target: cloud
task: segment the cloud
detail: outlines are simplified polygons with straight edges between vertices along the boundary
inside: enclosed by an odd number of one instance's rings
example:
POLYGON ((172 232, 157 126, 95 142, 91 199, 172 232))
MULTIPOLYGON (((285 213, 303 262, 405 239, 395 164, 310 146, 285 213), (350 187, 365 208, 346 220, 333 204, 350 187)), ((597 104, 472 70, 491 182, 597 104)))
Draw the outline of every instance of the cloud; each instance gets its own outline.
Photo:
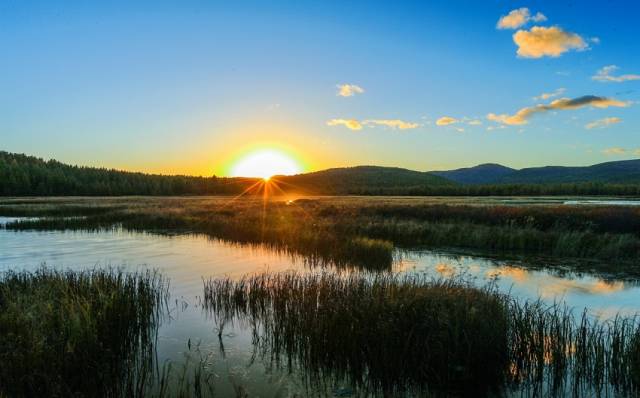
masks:
POLYGON ((543 113, 555 110, 574 110, 589 106, 597 108, 620 107, 626 107, 630 105, 630 102, 625 102, 610 98, 602 97, 591 95, 586 95, 572 99, 566 98, 557 99, 546 105, 540 104, 530 107, 526 107, 519 110, 514 115, 489 113, 486 119, 507 125, 523 125, 528 123, 529 118, 536 114, 543 113))
POLYGON ((418 128, 420 125, 417 123, 409 122, 397 119, 370 119, 362 121, 359 121, 355 119, 332 119, 327 122, 327 126, 337 126, 341 125, 355 131, 360 130, 366 125, 373 126, 385 126, 394 129, 406 130, 418 128))
POLYGON ((620 83, 626 81, 636 80, 640 80, 640 75, 634 74, 630 74, 615 76, 611 74, 619 68, 615 65, 609 65, 604 67, 597 71, 596 75, 592 76, 592 80, 603 82, 615 82, 620 83))
POLYGON ((372 125, 370 124, 377 125, 381 125, 389 127, 395 129, 397 128, 402 130, 409 129, 414 129, 420 126, 418 123, 407 122, 402 120, 396 119, 377 119, 373 120, 365 120, 362 124, 372 125))
POLYGON ((455 118, 447 116, 445 116, 440 118, 436 121, 436 125, 441 126, 445 126, 457 123, 459 122, 459 120, 455 118))
POLYGON ((499 29, 515 29, 520 27, 524 25, 530 21, 538 22, 542 22, 547 20, 546 16, 539 12, 533 16, 531 16, 530 10, 524 6, 523 8, 515 9, 509 12, 506 16, 502 16, 499 20, 496 27, 499 29))
POLYGON ((342 125, 354 131, 361 130, 363 126, 360 122, 354 119, 333 119, 327 122, 328 127, 329 126, 335 126, 342 125))
POLYGON ((585 125, 585 129, 603 128, 608 126, 614 124, 620 123, 623 120, 617 117, 605 117, 607 118, 599 119, 585 125))
POLYGON ((468 125, 474 125, 474 126, 478 125, 482 125, 482 121, 477 119, 474 119, 467 122, 468 125))
POLYGON ((603 150, 603 153, 608 156, 615 155, 623 155, 627 152, 624 148, 618 147, 610 147, 612 148, 607 148, 603 150))
POLYGON ((339 96, 346 97, 355 96, 353 95, 365 93, 364 92, 365 90, 359 86, 354 84, 340 84, 336 86, 338 89, 337 95, 339 96))
POLYGON ((545 100, 546 100, 562 95, 566 90, 565 88, 560 88, 550 93, 543 93, 538 96, 532 98, 536 101, 545 100))
POLYGON ((513 36, 513 40, 518 47, 517 56, 525 58, 540 58, 545 56, 558 57, 564 53, 571 50, 584 50, 588 48, 586 41, 580 35, 565 31, 561 28, 556 26, 550 27, 533 26, 529 31, 525 30, 518 30, 513 36))

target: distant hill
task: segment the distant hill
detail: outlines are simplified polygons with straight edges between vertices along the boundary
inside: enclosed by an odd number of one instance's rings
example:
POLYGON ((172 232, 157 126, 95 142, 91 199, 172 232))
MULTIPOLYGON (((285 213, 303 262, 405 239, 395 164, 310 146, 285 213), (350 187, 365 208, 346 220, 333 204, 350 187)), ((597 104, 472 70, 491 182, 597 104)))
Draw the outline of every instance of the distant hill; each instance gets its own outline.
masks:
MULTIPOLYGON (((158 175, 130 172, 101 168, 73 166, 53 160, 46 161, 36 157, 0 151, 0 196, 37 196, 74 195, 78 196, 145 195, 236 195, 244 192, 257 193, 261 188, 261 179, 253 178, 199 177, 175 175, 158 175)), ((322 195, 331 194, 337 195, 354 194, 404 194, 408 192, 420 192, 443 186, 455 186, 456 184, 443 178, 426 173, 399 168, 368 166, 329 169, 322 171, 291 176, 276 176, 272 178, 280 189, 273 189, 273 193, 290 192, 322 195)))
POLYGON ((607 162, 585 167, 571 167, 553 166, 529 168, 518 170, 501 178, 497 182, 501 183, 524 184, 587 182, 618 183, 640 183, 640 159, 631 160, 607 162))
POLYGON ((297 187, 307 192, 312 192, 335 194, 368 194, 385 193, 391 191, 405 190, 413 188, 452 186, 457 184, 439 176, 428 173, 393 167, 367 166, 358 166, 343 168, 333 168, 321 171, 291 176, 278 176, 274 177, 277 181, 281 181, 292 187, 297 187))
POLYGON ((502 165, 490 163, 486 163, 477 166, 446 171, 435 171, 429 172, 434 175, 440 176, 452 181, 463 184, 492 184, 509 175, 515 172, 516 170, 502 165))
POLYGON ((526 168, 518 170, 509 168, 498 164, 482 164, 474 167, 445 171, 434 171, 429 173, 463 184, 555 184, 578 183, 597 183, 630 184, 640 183, 640 159, 634 160, 614 161, 583 167, 550 166, 526 168))
MULTIPOLYGON (((319 195, 458 195, 462 196, 511 195, 619 195, 640 196, 640 160, 630 160, 604 163, 586 167, 544 167, 516 170, 496 164, 485 164, 474 167, 448 171, 422 172, 393 167, 365 166, 334 168, 316 172, 289 176, 274 176, 269 186, 272 193, 289 193, 319 195)), ((0 196, 106 196, 129 195, 217 195, 262 194, 264 185, 259 178, 198 177, 179 175, 163 175, 129 172, 103 168, 72 166, 53 160, 46 161, 37 157, 0 151, 0 196)))

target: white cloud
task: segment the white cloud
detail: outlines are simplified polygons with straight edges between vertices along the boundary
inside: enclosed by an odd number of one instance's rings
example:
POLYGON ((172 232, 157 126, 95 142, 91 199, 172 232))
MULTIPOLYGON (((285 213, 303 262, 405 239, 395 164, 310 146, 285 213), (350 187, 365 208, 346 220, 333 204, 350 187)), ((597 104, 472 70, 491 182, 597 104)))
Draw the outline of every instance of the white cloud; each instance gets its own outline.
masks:
POLYGON ((587 107, 601 108, 616 107, 626 107, 630 105, 630 102, 625 102, 610 98, 602 97, 591 95, 586 95, 572 99, 566 98, 557 99, 546 105, 540 104, 530 107, 526 107, 519 110, 514 115, 504 114, 499 114, 489 113, 486 119, 507 125, 523 125, 528 123, 529 118, 536 114, 557 110, 572 110, 587 107))
POLYGON ((547 100, 561 95, 567 90, 564 88, 560 88, 550 93, 543 93, 538 96, 532 98, 536 101, 547 100))
POLYGON ((327 122, 328 127, 329 126, 335 126, 342 125, 346 127, 351 130, 357 131, 362 129, 362 124, 358 121, 354 119, 332 119, 327 122))
POLYGON ((618 147, 610 147, 612 148, 607 148, 603 150, 603 153, 608 156, 615 155, 623 155, 627 152, 624 148, 618 147))
POLYGON ((365 90, 361 87, 357 85, 353 84, 340 84, 336 86, 338 89, 337 95, 339 96, 346 97, 355 96, 353 95, 365 93, 364 92, 365 90))
POLYGON ((482 125, 482 121, 477 119, 474 119, 467 122, 468 125, 474 125, 472 126, 482 125))
POLYGON ((398 119, 369 119, 361 121, 354 119, 332 119, 327 122, 327 126, 339 126, 341 125, 355 131, 360 130, 366 125, 372 127, 379 126, 383 126, 395 129, 405 130, 418 128, 420 125, 417 123, 409 122, 398 119))
POLYGON ((513 40, 518 47, 517 56, 525 58, 540 58, 545 56, 558 57, 564 53, 571 50, 584 50, 588 48, 586 41, 580 35, 565 31, 561 28, 556 26, 550 27, 533 26, 529 31, 525 30, 518 30, 513 36, 513 40))
POLYGON ((585 129, 603 128, 608 126, 614 124, 620 123, 623 120, 617 117, 607 117, 602 119, 596 120, 585 125, 585 129))
POLYGON ((455 118, 447 116, 445 116, 440 118, 436 121, 436 125, 441 126, 445 126, 457 123, 459 122, 459 120, 455 118))
POLYGON ((609 65, 604 67, 597 71, 596 75, 592 76, 592 80, 603 82, 616 82, 618 83, 626 81, 636 80, 640 80, 640 75, 634 74, 628 74, 616 76, 613 76, 612 73, 619 69, 616 65, 609 65))
POLYGON ((418 123, 407 122, 402 120, 396 119, 375 119, 373 120, 366 120, 362 123, 368 125, 374 124, 372 125, 380 125, 396 129, 396 128, 401 130, 410 129, 414 129, 420 126, 418 123))
POLYGON ((547 20, 546 16, 539 12, 532 16, 529 9, 525 7, 517 9, 515 9, 509 12, 506 16, 502 16, 499 20, 496 27, 499 29, 515 29, 520 27, 524 25, 530 21, 537 22, 542 22, 547 20))

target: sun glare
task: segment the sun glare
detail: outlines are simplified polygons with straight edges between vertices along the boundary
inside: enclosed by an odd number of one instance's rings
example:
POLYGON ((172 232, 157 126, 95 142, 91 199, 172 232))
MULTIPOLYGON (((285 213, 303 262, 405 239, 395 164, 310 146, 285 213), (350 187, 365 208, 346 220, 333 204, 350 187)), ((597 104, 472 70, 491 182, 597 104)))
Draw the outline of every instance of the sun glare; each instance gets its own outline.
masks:
POLYGON ((301 171, 300 165, 292 158, 286 154, 280 151, 272 149, 262 149, 248 154, 237 161, 231 171, 231 176, 242 177, 259 177, 268 180, 275 175, 287 175, 296 174, 301 171))

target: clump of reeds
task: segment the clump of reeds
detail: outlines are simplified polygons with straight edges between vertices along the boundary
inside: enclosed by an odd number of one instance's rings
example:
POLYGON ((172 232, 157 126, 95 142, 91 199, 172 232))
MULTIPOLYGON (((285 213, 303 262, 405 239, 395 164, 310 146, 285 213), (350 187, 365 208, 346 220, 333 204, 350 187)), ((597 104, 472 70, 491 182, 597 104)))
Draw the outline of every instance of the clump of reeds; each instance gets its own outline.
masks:
POLYGON ((471 393, 487 392, 503 384, 509 359, 508 343, 508 316, 505 298, 490 289, 478 289, 459 281, 431 281, 421 277, 400 277, 387 274, 368 278, 358 275, 339 276, 327 273, 304 275, 293 273, 261 274, 235 281, 228 279, 212 279, 205 283, 205 308, 219 320, 245 319, 253 326, 257 351, 274 365, 292 369, 296 367, 303 369, 309 383, 321 383, 325 379, 344 379, 364 390, 392 394, 414 390, 442 389, 471 393))
POLYGON ((525 388, 544 395, 563 396, 570 394, 574 396, 595 395, 635 396, 640 390, 640 370, 637 366, 640 355, 638 340, 640 330, 637 318, 617 316, 610 320, 600 321, 584 310, 578 318, 565 306, 557 303, 545 304, 541 301, 520 303, 514 300, 510 306, 510 338, 511 361, 510 370, 514 385, 522 384, 525 388))
POLYGON ((577 318, 568 307, 558 303, 520 302, 496 291, 491 287, 477 288, 461 280, 432 280, 417 276, 308 274, 280 273, 249 276, 235 281, 227 278, 207 280, 204 289, 205 308, 220 324, 237 321, 252 326, 257 353, 272 364, 290 371, 301 370, 309 384, 317 386, 328 380, 346 380, 360 390, 385 395, 411 392, 478 396, 504 389, 514 389, 531 396, 602 395, 633 396, 640 391, 640 329, 636 317, 619 317, 602 322, 585 312, 577 318))
POLYGON ((41 269, 35 272, 8 272, 0 275, 0 372, 0 394, 13 397, 28 396, 131 396, 144 389, 151 365, 157 328, 168 294, 167 281, 155 272, 127 273, 113 269, 76 272, 41 269))

